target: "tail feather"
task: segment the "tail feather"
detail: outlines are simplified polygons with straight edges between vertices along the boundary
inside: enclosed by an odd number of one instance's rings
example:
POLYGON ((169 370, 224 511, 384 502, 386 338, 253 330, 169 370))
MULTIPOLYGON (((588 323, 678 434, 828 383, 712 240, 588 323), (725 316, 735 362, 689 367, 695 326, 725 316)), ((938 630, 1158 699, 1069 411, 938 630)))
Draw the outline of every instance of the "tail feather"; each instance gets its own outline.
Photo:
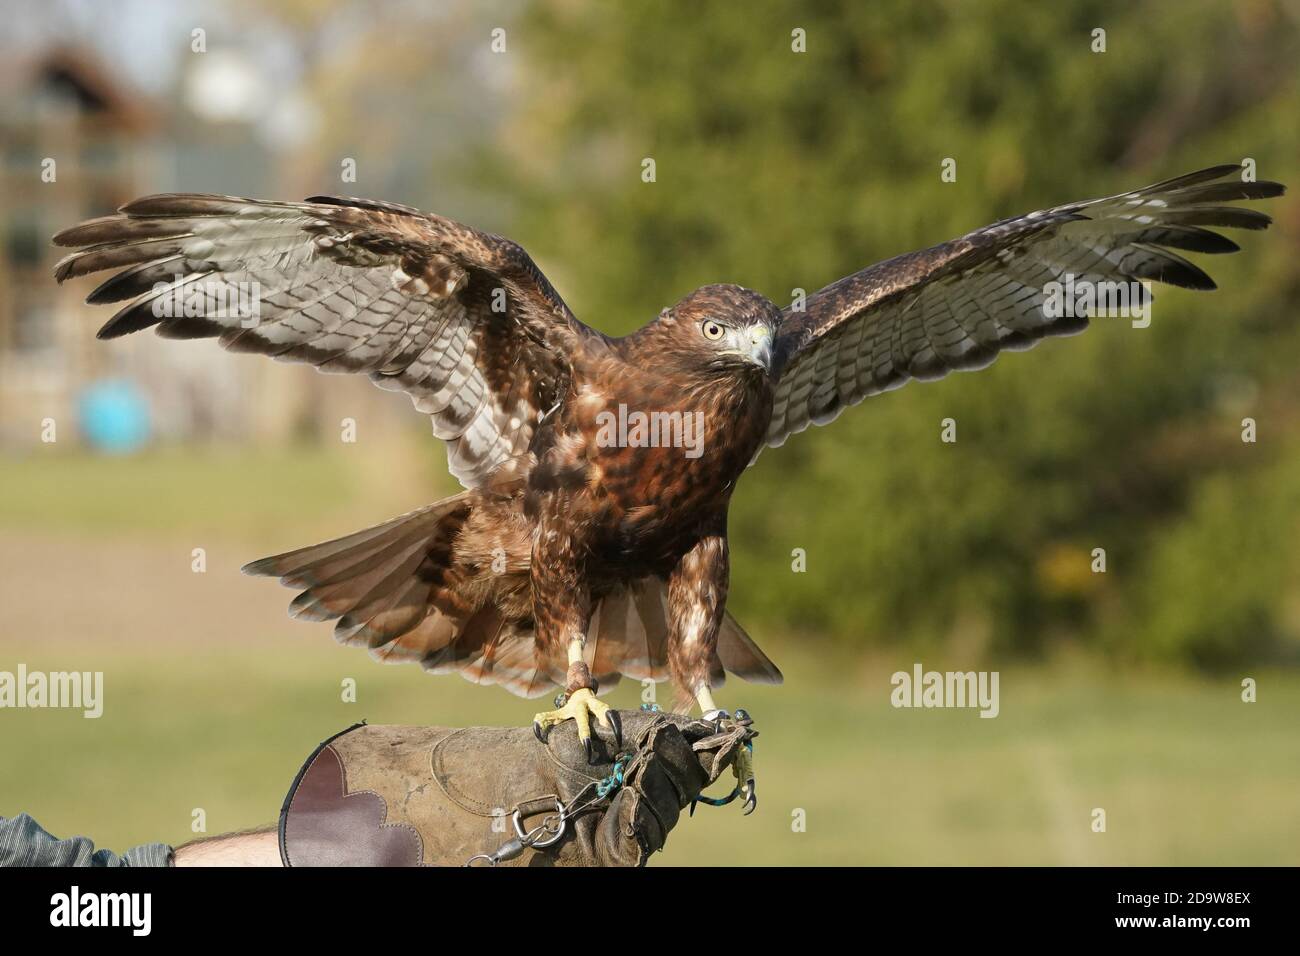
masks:
MULTIPOLYGON (((669 628, 667 612, 667 584, 660 578, 645 578, 626 588, 613 591, 600 601, 589 625, 586 658, 592 673, 603 689, 617 684, 620 674, 636 680, 665 681, 670 677, 667 661, 667 637, 669 628)), ((781 671, 758 647, 731 614, 726 612, 720 628, 715 655, 711 668, 711 684, 715 688, 723 685, 727 672, 754 683, 779 684, 784 680, 781 671)))
POLYGON ((367 596, 356 607, 339 618, 335 631, 335 638, 343 643, 350 643, 372 648, 380 646, 404 634, 424 619, 436 606, 433 602, 433 584, 407 575, 394 587, 385 581, 382 592, 367 596))
MULTIPOLYGON (((335 622, 334 637, 340 643, 367 648, 375 659, 385 663, 417 662, 430 673, 457 672, 474 683, 497 684, 522 697, 540 697, 565 680, 566 661, 541 648, 526 618, 527 552, 515 556, 514 576, 484 575, 482 555, 458 555, 458 541, 478 502, 470 491, 347 536, 255 561, 244 567, 245 573, 279 577, 283 585, 302 590, 290 604, 290 616, 306 620, 335 622)), ((626 676, 639 681, 669 680, 667 583, 658 577, 641 579, 605 595, 597 604, 589 624, 586 658, 593 676, 605 690, 626 676)), ((711 685, 720 687, 728 672, 758 683, 780 683, 783 675, 729 614, 724 616, 711 666, 711 685)))
POLYGON ((382 554, 323 576, 320 581, 304 581, 300 576, 293 579, 292 586, 307 588, 290 605, 290 615, 296 618, 311 621, 324 621, 337 619, 377 596, 390 592, 396 581, 409 576, 423 557, 419 542, 403 544, 396 554, 382 554))
POLYGON ((374 576, 376 572, 399 565, 416 552, 424 553, 429 550, 432 534, 429 528, 422 523, 413 522, 414 528, 410 533, 383 539, 379 542, 317 563, 309 572, 301 572, 290 576, 293 586, 302 587, 324 588, 367 575, 374 576))
POLYGON ((459 627, 457 622, 445 614, 434 612, 404 634, 388 643, 370 649, 371 657, 381 663, 389 664, 408 663, 422 663, 457 637, 459 627))
POLYGON ((307 620, 337 620, 334 635, 340 643, 368 648, 373 658, 384 663, 415 662, 432 673, 455 672, 476 683, 501 685, 521 696, 540 696, 564 680, 564 663, 545 660, 537 648, 532 631, 504 619, 497 607, 480 595, 470 598, 469 571, 455 562, 455 543, 475 504, 469 491, 353 534, 252 562, 243 569, 246 573, 279 577, 286 586, 305 589, 290 604, 290 615, 307 620))
POLYGON ((735 618, 728 611, 724 617, 718 639, 717 652, 720 661, 725 670, 753 683, 779 685, 783 683, 783 674, 774 662, 760 649, 735 618))
MULTIPOLYGON (((310 573, 317 581, 321 569, 328 566, 330 557, 341 556, 350 561, 369 554, 418 527, 432 529, 448 515, 463 508, 467 513, 469 492, 463 492, 369 528, 335 539, 250 562, 241 569, 245 574, 255 575, 289 577, 305 572, 310 573)), ((285 582, 289 586, 309 586, 309 584, 299 585, 295 579, 285 582)))
POLYGON ((464 493, 345 537, 255 561, 244 567, 245 574, 277 576, 285 586, 304 589, 289 606, 291 616, 308 620, 338 620, 334 633, 338 641, 376 648, 405 634, 431 613, 442 613, 454 618, 462 609, 452 579, 450 543, 471 510, 464 493))
POLYGON ((421 667, 432 673, 456 672, 471 682, 486 685, 496 684, 519 696, 530 698, 542 696, 564 682, 564 665, 547 659, 538 647, 532 630, 523 628, 504 620, 494 608, 482 608, 468 621, 463 629, 435 653, 427 653, 420 659, 421 667))
POLYGON ((639 581, 631 587, 613 591, 598 603, 588 628, 587 662, 593 676, 603 689, 616 685, 622 675, 640 681, 665 681, 669 676, 666 660, 667 619, 664 605, 665 591, 660 581, 639 581))

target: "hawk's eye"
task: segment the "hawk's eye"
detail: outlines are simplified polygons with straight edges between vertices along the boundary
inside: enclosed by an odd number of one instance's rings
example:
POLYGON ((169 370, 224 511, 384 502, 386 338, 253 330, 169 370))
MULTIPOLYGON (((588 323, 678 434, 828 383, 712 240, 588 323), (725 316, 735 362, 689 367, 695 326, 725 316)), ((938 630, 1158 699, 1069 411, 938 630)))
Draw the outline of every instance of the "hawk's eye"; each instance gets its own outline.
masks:
POLYGON ((724 334, 724 327, 715 321, 707 320, 702 325, 702 332, 706 339, 713 340, 720 340, 724 334))

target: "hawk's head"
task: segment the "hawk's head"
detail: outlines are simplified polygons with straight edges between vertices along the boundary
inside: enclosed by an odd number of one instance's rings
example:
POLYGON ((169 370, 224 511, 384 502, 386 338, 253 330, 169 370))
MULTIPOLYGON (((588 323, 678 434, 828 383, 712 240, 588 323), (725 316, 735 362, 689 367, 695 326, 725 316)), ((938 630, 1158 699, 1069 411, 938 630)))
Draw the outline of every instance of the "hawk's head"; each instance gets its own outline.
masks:
POLYGON ((735 284, 706 285, 689 294, 636 334, 644 344, 653 348, 656 355, 680 368, 715 373, 768 374, 772 360, 772 346, 781 316, 780 310, 764 296, 735 284))

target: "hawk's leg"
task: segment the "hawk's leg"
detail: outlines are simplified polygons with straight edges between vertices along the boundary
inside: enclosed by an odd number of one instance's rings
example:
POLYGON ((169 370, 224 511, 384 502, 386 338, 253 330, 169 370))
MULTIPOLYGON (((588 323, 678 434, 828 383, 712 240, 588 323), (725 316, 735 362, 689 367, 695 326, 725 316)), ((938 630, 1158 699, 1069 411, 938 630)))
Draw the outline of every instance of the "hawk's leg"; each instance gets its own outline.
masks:
MULTIPOLYGON (((716 707, 711 692, 711 673, 716 654, 719 630, 725 611, 729 574, 729 552, 724 528, 720 526, 712 533, 703 535, 680 560, 669 576, 668 607, 670 628, 668 638, 670 668, 679 687, 692 688, 704 719, 720 725, 731 716, 716 707)), ((751 812, 756 803, 752 763, 749 748, 742 745, 732 765, 739 792, 745 796, 746 813, 751 812)))
POLYGON ((621 742, 621 729, 616 711, 595 696, 596 685, 583 658, 584 639, 571 640, 568 646, 568 669, 564 704, 555 710, 536 713, 533 722, 534 731, 539 740, 545 741, 551 727, 569 719, 575 720, 579 738, 585 749, 590 763, 593 755, 591 721, 593 716, 606 728, 614 731, 616 748, 621 742))
POLYGON ((696 699, 704 719, 709 720, 729 716, 724 712, 717 708, 712 697, 710 688, 706 685, 701 685, 696 692, 696 699))
MULTIPOLYGON (((752 751, 749 746, 741 746, 737 752, 732 765, 733 774, 736 780, 736 786, 744 799, 744 812, 746 816, 755 809, 757 803, 752 751)), ((731 717, 728 713, 715 706, 708 684, 701 684, 696 693, 696 699, 704 720, 720 722, 731 717)), ((744 717, 746 712, 737 709, 736 718, 744 717)))

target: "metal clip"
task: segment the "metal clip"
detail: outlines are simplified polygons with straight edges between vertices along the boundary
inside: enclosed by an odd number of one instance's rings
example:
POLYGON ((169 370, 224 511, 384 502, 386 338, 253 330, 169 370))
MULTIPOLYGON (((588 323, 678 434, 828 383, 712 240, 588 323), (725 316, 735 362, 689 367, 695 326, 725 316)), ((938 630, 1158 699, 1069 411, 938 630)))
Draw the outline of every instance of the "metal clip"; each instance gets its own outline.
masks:
POLYGON ((564 834, 567 826, 567 816, 565 807, 557 798, 555 802, 557 814, 544 817, 541 824, 529 831, 523 829, 521 811, 517 806, 512 815, 512 822, 518 838, 527 846, 536 849, 548 847, 558 842, 564 834), (542 840, 535 837, 539 832, 551 834, 547 839, 542 840))
POLYGON ((526 847, 523 839, 513 839, 504 844, 491 854, 479 854, 470 858, 465 866, 473 866, 475 861, 482 860, 486 861, 487 865, 495 867, 501 862, 513 859, 521 855, 526 847))

